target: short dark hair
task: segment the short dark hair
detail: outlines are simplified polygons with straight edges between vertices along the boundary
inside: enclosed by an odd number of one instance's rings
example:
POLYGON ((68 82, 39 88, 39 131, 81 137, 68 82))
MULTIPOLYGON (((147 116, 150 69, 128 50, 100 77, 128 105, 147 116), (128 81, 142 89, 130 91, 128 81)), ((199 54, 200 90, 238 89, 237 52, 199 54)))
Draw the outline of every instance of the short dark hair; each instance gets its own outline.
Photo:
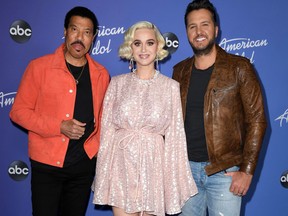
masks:
POLYGON ((84 18, 87 18, 91 20, 93 24, 93 35, 95 35, 98 30, 98 21, 95 15, 92 11, 87 8, 80 6, 78 6, 73 8, 66 14, 64 24, 65 29, 67 29, 71 18, 73 16, 80 16, 84 18))
POLYGON ((216 10, 213 4, 208 0, 195 0, 191 2, 190 2, 187 7, 186 10, 184 20, 185 18, 185 25, 187 28, 187 17, 189 13, 195 10, 205 9, 210 11, 211 12, 214 24, 217 25, 217 15, 216 10))

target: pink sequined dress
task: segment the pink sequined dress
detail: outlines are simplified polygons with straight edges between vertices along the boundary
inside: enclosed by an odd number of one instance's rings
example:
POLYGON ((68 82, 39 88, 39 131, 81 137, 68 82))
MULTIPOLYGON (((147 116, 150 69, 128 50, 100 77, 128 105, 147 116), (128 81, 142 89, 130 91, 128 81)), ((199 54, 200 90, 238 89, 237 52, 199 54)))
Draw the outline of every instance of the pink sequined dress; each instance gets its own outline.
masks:
POLYGON ((155 215, 175 214, 180 212, 181 208, 188 199, 197 193, 196 185, 191 174, 187 156, 186 138, 185 137, 181 104, 179 86, 177 82, 157 72, 151 80, 140 80, 135 73, 130 73, 112 77, 111 81, 105 96, 102 120, 100 148, 97 157, 97 163, 95 180, 92 187, 94 194, 93 203, 95 204, 115 206, 124 209, 126 213, 145 212, 155 215))

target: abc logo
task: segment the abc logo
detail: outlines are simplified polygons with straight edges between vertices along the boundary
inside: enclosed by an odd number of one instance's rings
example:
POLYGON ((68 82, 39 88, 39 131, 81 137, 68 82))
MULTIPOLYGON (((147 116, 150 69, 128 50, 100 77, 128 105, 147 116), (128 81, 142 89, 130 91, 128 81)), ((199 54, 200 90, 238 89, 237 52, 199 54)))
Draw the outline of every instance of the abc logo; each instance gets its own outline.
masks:
POLYGON ((11 163, 8 169, 8 173, 10 177, 14 180, 19 181, 23 180, 28 176, 29 172, 28 166, 24 162, 20 161, 15 161, 11 163))
POLYGON ((22 20, 18 20, 14 22, 13 22, 11 26, 10 27, 10 35, 13 40, 19 43, 23 43, 27 42, 30 38, 32 34, 32 31, 30 25, 26 22, 22 20))
POLYGON ((280 181, 283 187, 288 188, 288 171, 286 171, 281 175, 280 180, 280 181))
POLYGON ((179 44, 179 41, 176 35, 170 32, 166 33, 163 34, 163 35, 165 42, 166 46, 165 44, 165 49, 171 54, 175 52, 178 48, 179 44))

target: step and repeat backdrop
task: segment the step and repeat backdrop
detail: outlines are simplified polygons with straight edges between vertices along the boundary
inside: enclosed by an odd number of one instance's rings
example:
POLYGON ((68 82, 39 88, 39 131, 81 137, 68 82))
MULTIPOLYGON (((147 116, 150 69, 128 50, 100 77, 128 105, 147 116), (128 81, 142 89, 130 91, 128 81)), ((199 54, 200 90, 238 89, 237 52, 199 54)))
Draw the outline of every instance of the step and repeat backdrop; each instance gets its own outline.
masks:
MULTIPOLYGON (((168 59, 160 64, 161 73, 171 77, 173 65, 194 54, 187 40, 184 23, 184 13, 189 0, 147 0, 143 1, 123 0, 61 0, 38 1, 32 0, 15 0, 6 2, 0 8, 0 60, 1 64, 0 77, 0 131, 1 135, 0 154, 0 215, 7 216, 32 216, 31 205, 30 178, 30 163, 27 154, 27 132, 10 121, 9 113, 15 97, 21 77, 29 61, 40 56, 53 52, 63 42, 64 18, 68 10, 75 6, 81 5, 90 8, 96 15, 99 22, 99 32, 91 53, 92 57, 107 68, 111 76, 129 72, 128 63, 120 60, 117 54, 118 48, 123 39, 123 34, 128 27, 140 20, 147 20, 157 25, 165 37, 167 47, 171 54, 168 59)), ((288 145, 287 141, 288 127, 288 102, 287 98, 288 90, 288 60, 287 56, 288 44, 287 10, 288 2, 284 0, 278 0, 277 4, 267 0, 237 0, 233 1, 211 0, 217 9, 220 16, 220 31, 219 45, 228 52, 247 57, 254 64, 263 86, 268 127, 253 183, 247 196, 243 197, 242 215, 249 216, 267 215, 288 216, 287 204, 288 192, 288 145)), ((94 206, 90 200, 86 216, 98 215, 109 216, 113 215, 110 208, 105 206, 94 206)))

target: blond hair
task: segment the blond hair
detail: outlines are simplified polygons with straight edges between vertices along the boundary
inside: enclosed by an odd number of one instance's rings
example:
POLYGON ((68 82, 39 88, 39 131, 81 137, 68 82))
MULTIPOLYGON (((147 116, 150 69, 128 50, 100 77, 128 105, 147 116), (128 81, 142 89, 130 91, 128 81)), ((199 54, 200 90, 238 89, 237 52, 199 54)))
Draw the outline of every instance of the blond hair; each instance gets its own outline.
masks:
POLYGON ((130 60, 132 59, 132 50, 131 45, 134 39, 135 31, 139 29, 150 29, 154 30, 156 38, 158 42, 158 47, 157 56, 158 60, 161 60, 168 56, 169 52, 168 51, 164 49, 165 45, 165 41, 162 35, 158 29, 155 25, 147 21, 140 21, 131 26, 125 33, 124 36, 124 41, 120 46, 118 52, 118 53, 120 57, 125 59, 130 60))

